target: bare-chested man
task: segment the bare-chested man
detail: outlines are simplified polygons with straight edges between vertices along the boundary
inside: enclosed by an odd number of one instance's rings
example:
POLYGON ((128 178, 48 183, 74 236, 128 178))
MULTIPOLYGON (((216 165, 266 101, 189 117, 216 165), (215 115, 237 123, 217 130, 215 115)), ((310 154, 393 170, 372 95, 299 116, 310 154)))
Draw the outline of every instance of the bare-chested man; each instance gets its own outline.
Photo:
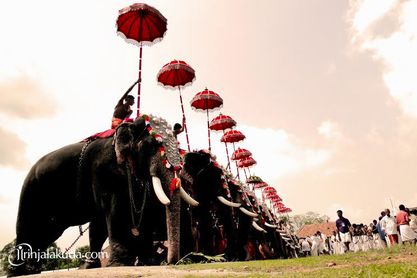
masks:
POLYGON ((139 81, 137 81, 126 91, 118 102, 114 109, 111 128, 114 129, 119 125, 127 118, 131 115, 133 111, 132 111, 131 107, 134 103, 135 101, 133 96, 127 94, 131 93, 130 92, 139 81))

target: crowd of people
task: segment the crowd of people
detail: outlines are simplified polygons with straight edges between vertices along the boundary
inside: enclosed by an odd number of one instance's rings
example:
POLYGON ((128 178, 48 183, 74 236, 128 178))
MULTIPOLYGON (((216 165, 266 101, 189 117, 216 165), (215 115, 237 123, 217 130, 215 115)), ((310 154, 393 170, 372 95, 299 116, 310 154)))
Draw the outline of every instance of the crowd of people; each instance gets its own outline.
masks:
POLYGON ((326 235, 318 231, 313 235, 300 239, 301 252, 306 256, 317 256, 323 254, 342 254, 351 251, 355 252, 362 251, 367 251, 373 249, 379 249, 396 245, 397 244, 417 244, 417 209, 410 210, 403 205, 399 205, 399 210, 394 217, 389 209, 382 211, 378 219, 373 220, 369 225, 359 224, 351 224, 349 220, 343 216, 343 212, 340 210, 337 211, 338 218, 336 222, 336 230, 330 235, 326 235))

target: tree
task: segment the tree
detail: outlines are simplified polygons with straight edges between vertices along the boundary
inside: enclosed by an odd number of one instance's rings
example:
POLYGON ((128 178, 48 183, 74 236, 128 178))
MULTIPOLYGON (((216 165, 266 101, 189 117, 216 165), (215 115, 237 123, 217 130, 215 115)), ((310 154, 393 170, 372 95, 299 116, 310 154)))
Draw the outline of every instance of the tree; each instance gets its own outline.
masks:
POLYGON ((5 245, 1 251, 0 252, 0 276, 4 274, 5 273, 1 273, 7 271, 9 266, 9 262, 8 259, 9 255, 14 248, 15 246, 15 238, 14 240, 5 245))
MULTIPOLYGON (((56 243, 52 243, 47 249, 46 251, 49 255, 47 256, 49 257, 42 260, 42 271, 62 269, 79 267, 83 262, 84 258, 62 258, 62 254, 61 250, 56 243)), ((9 256, 15 247, 15 239, 13 241, 4 246, 0 253, 0 276, 5 274, 9 267, 9 256)), ((76 254, 84 256, 89 250, 89 246, 83 246, 76 249, 76 254)))
POLYGON ((329 221, 330 217, 326 215, 320 215, 319 213, 313 212, 312 213, 311 211, 304 214, 299 214, 292 217, 291 216, 291 221, 294 227, 295 232, 298 232, 304 225, 324 223, 329 221))
POLYGON ((75 254, 79 254, 76 256, 78 257, 74 259, 74 267, 78 267, 83 264, 86 259, 89 259, 87 258, 86 257, 86 253, 90 251, 90 249, 88 245, 84 245, 86 246, 81 246, 76 249, 75 254), (80 255, 82 256, 77 256, 80 255))

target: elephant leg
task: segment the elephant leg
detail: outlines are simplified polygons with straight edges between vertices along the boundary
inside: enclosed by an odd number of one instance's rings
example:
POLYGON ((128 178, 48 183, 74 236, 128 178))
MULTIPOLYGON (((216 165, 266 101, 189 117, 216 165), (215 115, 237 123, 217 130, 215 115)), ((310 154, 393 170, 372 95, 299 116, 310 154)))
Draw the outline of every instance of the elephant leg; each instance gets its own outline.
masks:
POLYGON ((237 233, 238 233, 237 229, 235 229, 234 225, 234 221, 233 216, 232 218, 229 214, 226 218, 224 225, 224 232, 225 236, 227 239, 227 244, 226 248, 225 253, 227 260, 231 261, 235 261, 238 257, 237 252, 238 251, 237 244, 237 233))
POLYGON ((106 222, 111 252, 108 266, 122 266, 133 265, 135 260, 135 255, 134 251, 135 241, 131 231, 133 225, 131 217, 130 206, 128 195, 125 196, 121 195, 117 196, 113 194, 111 204, 106 207, 110 209, 106 213, 106 222))
MULTIPOLYGON (((90 252, 97 254, 101 252, 103 245, 106 240, 108 236, 105 218, 104 216, 98 216, 93 218, 89 226, 89 236, 90 252)), ((101 267, 100 257, 94 258, 86 258, 85 263, 79 268, 82 269, 98 268, 101 267)))
MULTIPOLYGON (((33 189, 35 186, 31 186, 22 191, 16 226, 16 248, 22 248, 21 251, 43 251, 59 237, 67 227, 63 227, 54 216, 50 215, 50 210, 42 200, 43 200, 42 194, 33 189), (35 197, 35 201, 30 198, 35 197)), ((41 271, 41 262, 36 259, 21 260, 17 257, 13 258, 15 262, 16 266, 11 266, 9 270, 9 276, 14 276, 27 274, 38 273, 41 271)), ((59 215, 59 211, 54 211, 54 213, 59 215)), ((34 183, 34 181, 29 182, 34 183)))
POLYGON ((136 244, 137 248, 135 248, 137 251, 138 261, 138 265, 152 265, 154 264, 152 260, 153 258, 153 230, 155 227, 150 223, 155 223, 156 219, 151 219, 155 217, 151 211, 146 210, 143 214, 142 219, 142 223, 139 236, 136 244))
MULTIPOLYGON (((24 252, 42 252, 46 250, 48 246, 57 240, 62 234, 67 227, 60 225, 52 220, 41 220, 37 219, 37 221, 26 219, 24 221, 17 224, 16 250, 21 250, 24 252)), ((24 275, 41 273, 42 261, 37 258, 19 259, 19 256, 15 253, 12 260, 15 265, 10 266, 8 270, 8 277, 24 275)))

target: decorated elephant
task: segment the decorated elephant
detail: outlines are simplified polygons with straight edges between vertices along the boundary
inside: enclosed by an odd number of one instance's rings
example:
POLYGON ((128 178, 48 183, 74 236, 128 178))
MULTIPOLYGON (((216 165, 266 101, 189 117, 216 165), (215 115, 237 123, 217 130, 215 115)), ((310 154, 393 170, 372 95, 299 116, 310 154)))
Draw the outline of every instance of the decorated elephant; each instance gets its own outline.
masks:
POLYGON ((239 190, 240 186, 235 183, 225 169, 218 165, 210 154, 204 151, 199 151, 186 154, 182 173, 187 176, 191 176, 190 180, 191 194, 201 205, 192 209, 192 218, 197 231, 196 239, 196 247, 195 251, 210 255, 216 255, 224 252, 227 260, 241 260, 245 258, 243 247, 247 240, 248 235, 253 219, 257 214, 252 211, 244 196, 243 192, 239 190))
MULTIPOLYGON (((137 257, 145 261, 152 247, 152 236, 156 233, 162 234, 166 231, 169 244, 167 262, 172 263, 179 259, 179 247, 180 195, 193 205, 198 204, 182 190, 176 177, 180 164, 180 158, 177 147, 177 142, 165 120, 144 116, 131 123, 124 123, 119 126, 112 137, 85 141, 66 146, 44 156, 32 167, 25 180, 21 192, 16 228, 16 248, 23 245, 29 246, 34 250, 44 251, 48 246, 61 236, 68 227, 90 223, 90 251, 100 251, 104 241, 108 236, 111 250, 109 266, 132 265, 137 257)), ((20 260, 16 256, 7 275, 14 276, 40 272, 40 263, 36 259, 20 260)))

